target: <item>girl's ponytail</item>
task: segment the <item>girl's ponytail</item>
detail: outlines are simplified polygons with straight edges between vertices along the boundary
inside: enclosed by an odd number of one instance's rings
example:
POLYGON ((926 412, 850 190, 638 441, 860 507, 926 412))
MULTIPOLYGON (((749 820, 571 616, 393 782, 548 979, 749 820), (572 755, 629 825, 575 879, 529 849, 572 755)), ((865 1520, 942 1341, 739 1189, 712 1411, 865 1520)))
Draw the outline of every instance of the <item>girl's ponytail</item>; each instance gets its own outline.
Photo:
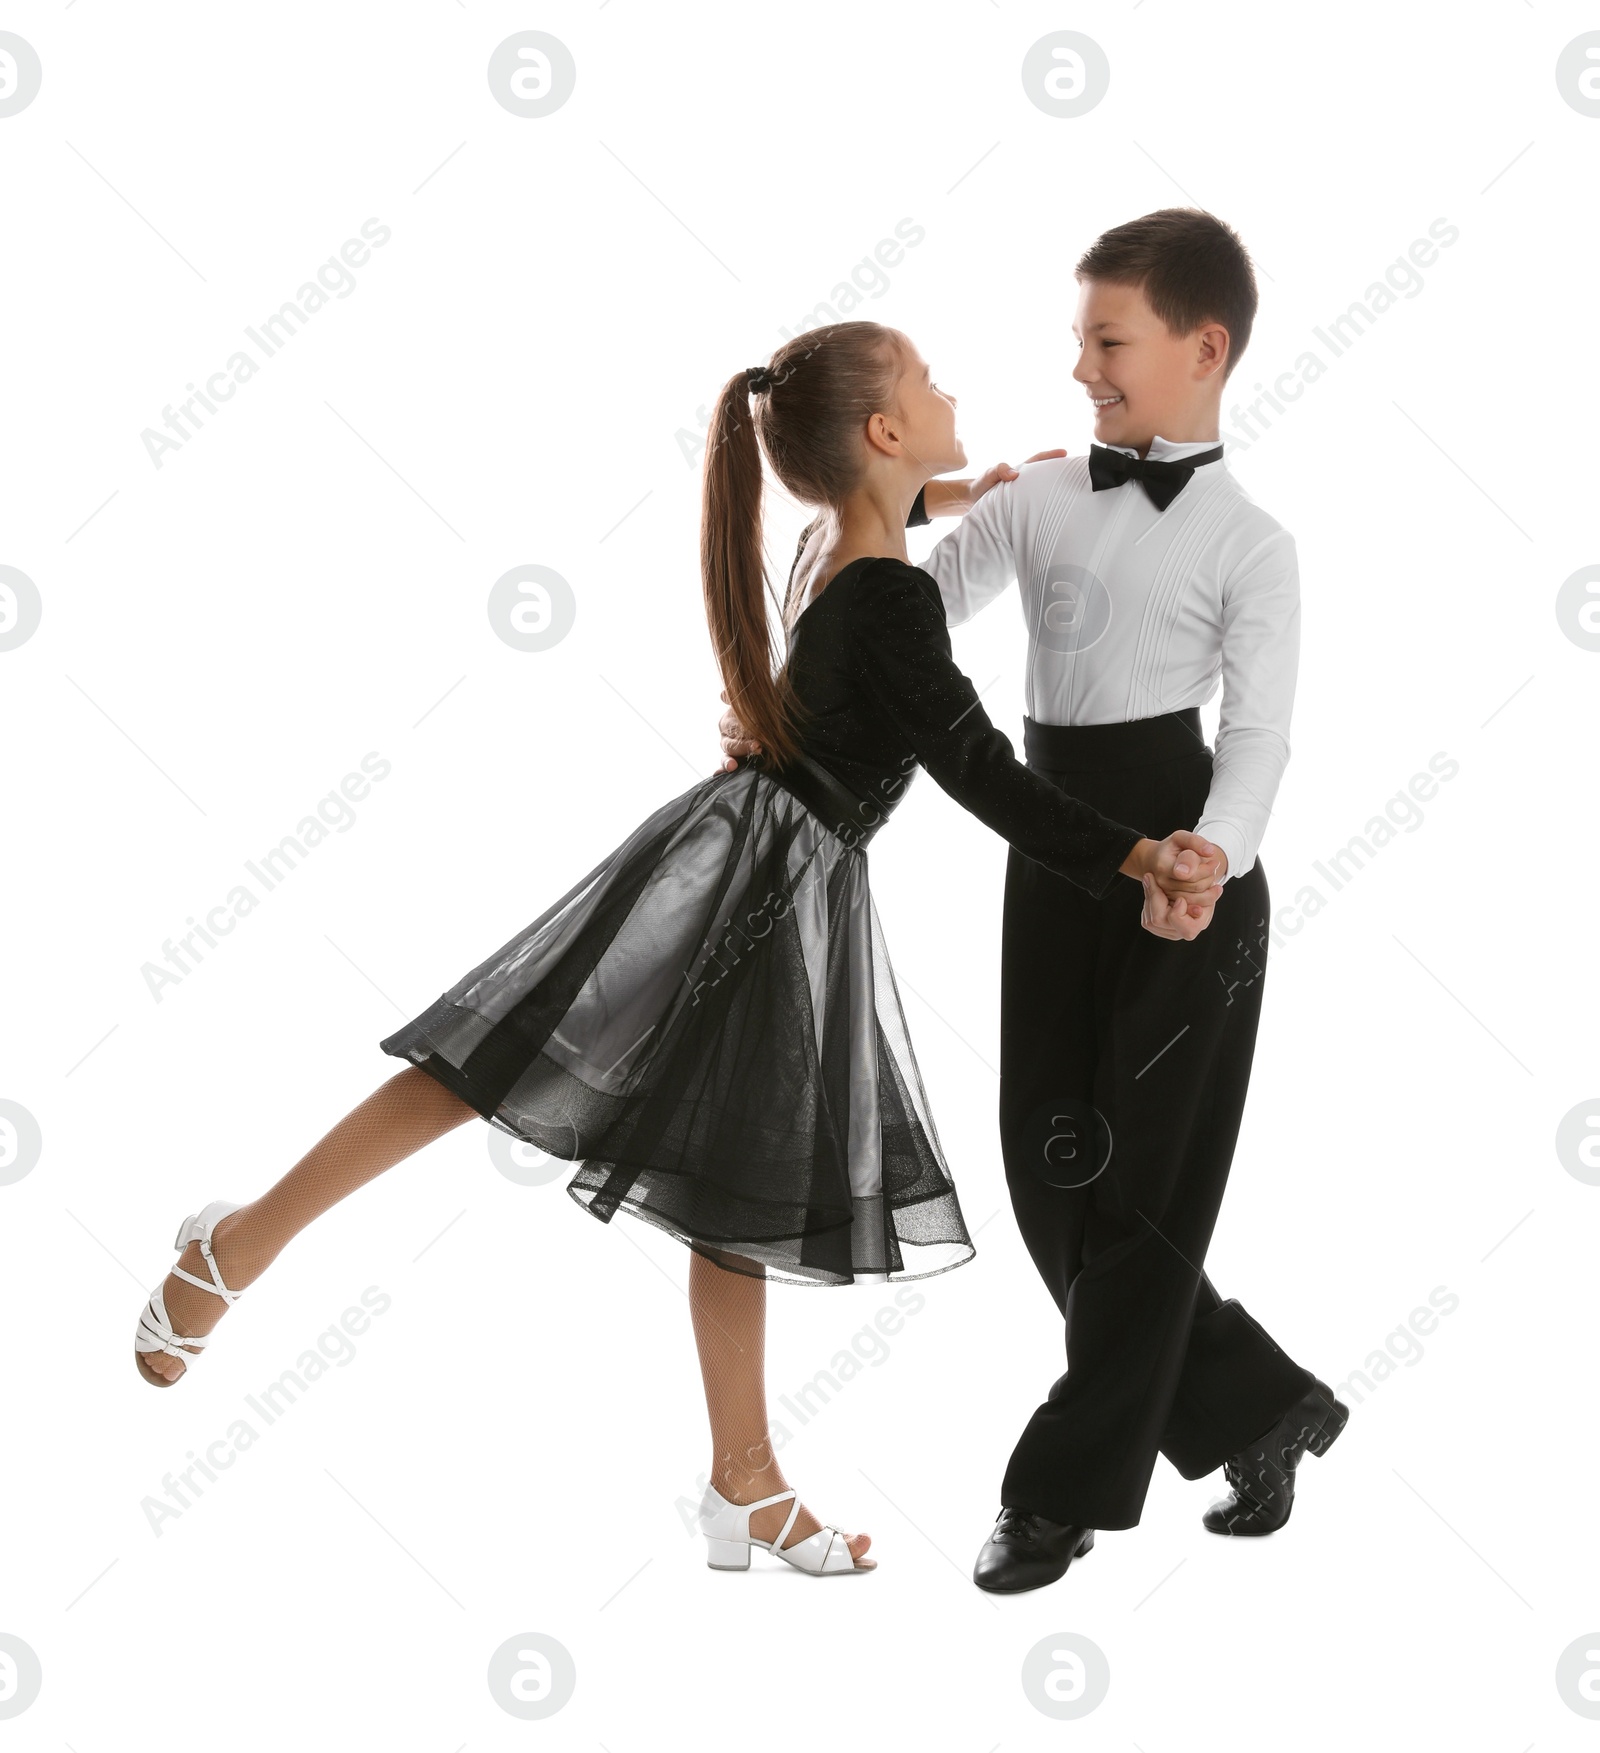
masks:
POLYGON ((740 371, 723 388, 709 429, 703 480, 701 566, 706 610, 713 646, 731 705, 748 738, 760 744, 769 764, 782 767, 798 752, 797 707, 786 671, 773 669, 772 638, 766 607, 767 580, 762 527, 763 475, 751 404, 750 373, 740 371))
POLYGON ((863 429, 873 413, 890 409, 907 358, 903 336, 882 324, 856 319, 804 331, 776 350, 769 365, 739 372, 722 388, 708 433, 703 481, 701 563, 705 604, 713 645, 731 705, 748 738, 760 744, 768 764, 782 768, 800 752, 801 707, 780 656, 775 668, 774 633, 767 614, 768 584, 764 554, 762 452, 785 488, 805 507, 838 509, 859 483, 865 466, 863 429))

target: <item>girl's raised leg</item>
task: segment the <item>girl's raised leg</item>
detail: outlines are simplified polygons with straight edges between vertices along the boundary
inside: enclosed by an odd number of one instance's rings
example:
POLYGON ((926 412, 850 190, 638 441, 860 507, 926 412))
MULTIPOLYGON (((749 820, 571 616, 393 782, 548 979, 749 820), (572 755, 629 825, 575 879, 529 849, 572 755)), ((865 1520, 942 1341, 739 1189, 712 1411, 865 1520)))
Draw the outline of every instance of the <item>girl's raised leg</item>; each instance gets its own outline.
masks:
MULTIPOLYGON (((219 1220, 212 1233, 213 1254, 227 1287, 241 1291, 261 1274, 293 1236, 344 1196, 478 1113, 417 1066, 411 1065, 391 1077, 334 1126, 299 1162, 257 1199, 219 1220)), ((163 1284, 163 1300, 176 1333, 204 1337, 227 1309, 223 1299, 170 1274, 163 1284)), ((137 1353, 144 1367, 173 1381, 189 1367, 168 1352, 137 1353)), ((209 1276, 198 1243, 190 1243, 176 1263, 201 1278, 209 1276)))
MULTIPOLYGON (((785 1490, 789 1487, 771 1447, 764 1379, 766 1280, 720 1266, 696 1250, 691 1252, 689 1297, 712 1434, 713 1455, 710 1482, 731 1503, 749 1503, 785 1490)), ((756 1538, 772 1541, 780 1534, 791 1506, 786 1501, 752 1513, 749 1530, 756 1538)), ((790 1546, 818 1531, 822 1524, 802 1505, 785 1546, 790 1546)), ((860 1568, 875 1567, 876 1560, 861 1561, 871 1539, 864 1533, 849 1537, 849 1547, 860 1568)))

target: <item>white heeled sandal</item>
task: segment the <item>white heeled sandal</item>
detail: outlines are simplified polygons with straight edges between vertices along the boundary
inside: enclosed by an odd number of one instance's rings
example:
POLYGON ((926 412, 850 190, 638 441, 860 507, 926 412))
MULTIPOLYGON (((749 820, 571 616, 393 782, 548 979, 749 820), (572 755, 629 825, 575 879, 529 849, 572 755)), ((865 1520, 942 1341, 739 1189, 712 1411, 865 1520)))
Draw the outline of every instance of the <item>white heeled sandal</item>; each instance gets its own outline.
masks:
POLYGON ((709 1568, 734 1571, 749 1570, 751 1546, 763 1547, 796 1568, 811 1575, 864 1574, 875 1566, 857 1566, 845 1533, 828 1525, 788 1549, 783 1547, 801 1508, 794 1487, 749 1504, 733 1504, 708 1483, 699 1513, 699 1527, 707 1542, 709 1568), (783 1530, 773 1542, 751 1536, 749 1524, 752 1511, 793 1499, 783 1530))
MULTIPOLYGON (((136 1364, 145 1380, 165 1388, 184 1378, 197 1358, 184 1347, 205 1347, 211 1336, 183 1336, 174 1331, 163 1300, 164 1278, 151 1293, 137 1326, 135 1344, 136 1364), (186 1367, 180 1376, 171 1380, 147 1368, 142 1354, 159 1351, 183 1358, 186 1367)), ((230 1289, 225 1283, 212 1252, 211 1239, 215 1224, 223 1217, 242 1208, 240 1204, 217 1199, 183 1221, 174 1244, 180 1254, 190 1242, 198 1242, 212 1279, 207 1281, 174 1264, 171 1274, 222 1297, 230 1306, 244 1293, 230 1289)))

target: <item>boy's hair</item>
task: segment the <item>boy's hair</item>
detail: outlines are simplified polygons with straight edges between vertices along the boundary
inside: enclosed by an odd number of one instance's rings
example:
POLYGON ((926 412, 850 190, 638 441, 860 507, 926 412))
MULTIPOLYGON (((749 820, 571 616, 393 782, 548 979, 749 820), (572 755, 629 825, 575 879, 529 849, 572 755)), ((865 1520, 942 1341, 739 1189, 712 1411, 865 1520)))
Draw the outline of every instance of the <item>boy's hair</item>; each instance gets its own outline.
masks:
POLYGON ((1076 279, 1094 279, 1141 288, 1151 309, 1173 335, 1186 335, 1205 322, 1221 322, 1230 336, 1223 380, 1225 384, 1247 347, 1259 301, 1252 264, 1238 233, 1214 215, 1196 208, 1165 208, 1103 232, 1076 263, 1076 279))

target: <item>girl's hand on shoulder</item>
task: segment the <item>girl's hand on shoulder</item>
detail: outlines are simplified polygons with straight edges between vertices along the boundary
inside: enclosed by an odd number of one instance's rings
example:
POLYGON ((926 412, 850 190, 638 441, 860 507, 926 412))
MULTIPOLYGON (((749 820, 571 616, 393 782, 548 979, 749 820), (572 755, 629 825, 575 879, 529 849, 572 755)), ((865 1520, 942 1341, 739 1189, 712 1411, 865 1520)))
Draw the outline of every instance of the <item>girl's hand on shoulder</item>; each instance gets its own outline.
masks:
MULTIPOLYGON (((1019 470, 1001 461, 979 476, 969 480, 931 480, 925 486, 924 505, 929 517, 964 515, 994 486, 1017 478, 1019 470)), ((1025 460, 1029 462, 1065 457, 1070 453, 1063 447, 1039 452, 1025 460)))
MULTIPOLYGON (((968 510, 995 485, 1018 478, 1019 470, 1001 461, 970 483, 967 508, 968 510)), ((1069 454, 1064 447, 1038 452, 1025 460, 1031 462, 1065 457, 1069 454)))

